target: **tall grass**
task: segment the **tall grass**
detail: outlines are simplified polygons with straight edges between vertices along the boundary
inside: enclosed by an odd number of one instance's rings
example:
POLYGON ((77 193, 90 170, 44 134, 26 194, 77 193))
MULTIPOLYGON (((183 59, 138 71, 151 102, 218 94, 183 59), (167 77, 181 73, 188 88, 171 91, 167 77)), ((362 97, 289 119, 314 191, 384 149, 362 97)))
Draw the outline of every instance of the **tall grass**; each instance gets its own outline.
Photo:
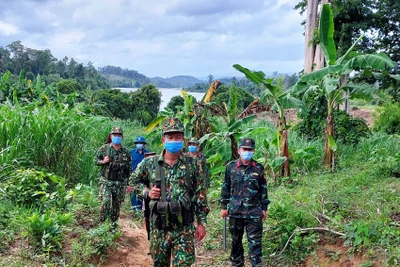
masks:
POLYGON ((100 117, 93 117, 80 114, 73 110, 65 109, 58 109, 53 107, 47 106, 33 108, 29 107, 13 106, 4 105, 0 107, 0 165, 3 169, 9 166, 17 166, 41 169, 44 169, 64 177, 71 182, 79 182, 88 183, 94 180, 97 174, 96 170, 93 166, 93 158, 97 150, 105 141, 112 124, 108 119, 100 117))

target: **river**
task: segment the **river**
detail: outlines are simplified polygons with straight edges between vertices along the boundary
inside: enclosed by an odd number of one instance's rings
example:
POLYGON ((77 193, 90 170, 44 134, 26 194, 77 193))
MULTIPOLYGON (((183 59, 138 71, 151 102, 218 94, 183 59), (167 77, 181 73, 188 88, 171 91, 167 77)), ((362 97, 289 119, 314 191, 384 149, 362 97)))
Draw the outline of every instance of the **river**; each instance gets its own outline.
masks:
MULTIPOLYGON (((162 94, 161 99, 160 111, 164 109, 168 104, 172 97, 177 96, 177 95, 182 96, 181 93, 182 88, 157 88, 161 93, 162 94)), ((197 101, 201 100, 205 94, 206 93, 198 92, 188 92, 189 95, 191 95, 195 97, 197 101)), ((118 89, 122 92, 132 92, 138 90, 138 88, 112 88, 114 89, 118 89)))

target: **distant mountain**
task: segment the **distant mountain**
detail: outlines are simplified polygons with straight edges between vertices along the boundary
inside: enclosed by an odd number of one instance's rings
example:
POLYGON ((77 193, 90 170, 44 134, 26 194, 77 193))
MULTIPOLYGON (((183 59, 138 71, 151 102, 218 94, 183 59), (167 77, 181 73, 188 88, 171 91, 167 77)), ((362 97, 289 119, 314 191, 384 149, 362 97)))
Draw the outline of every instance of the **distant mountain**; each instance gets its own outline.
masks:
POLYGON ((202 81, 192 76, 184 75, 178 75, 180 76, 175 76, 168 78, 155 77, 150 79, 156 86, 157 87, 174 87, 182 88, 191 87, 198 83, 202 82, 202 81))
POLYGON ((162 88, 184 88, 191 87, 198 83, 202 82, 202 81, 192 76, 184 75, 174 76, 169 78, 165 78, 159 77, 150 78, 134 70, 124 69, 120 67, 107 65, 107 66, 98 68, 98 70, 102 77, 103 77, 109 81, 111 87, 130 88, 139 88, 145 85, 152 83, 157 87, 162 88))
POLYGON ((145 85, 153 82, 146 76, 134 70, 124 69, 120 67, 112 66, 108 65, 108 66, 98 68, 99 73, 106 79, 110 82, 111 87, 134 88, 139 88, 145 85))

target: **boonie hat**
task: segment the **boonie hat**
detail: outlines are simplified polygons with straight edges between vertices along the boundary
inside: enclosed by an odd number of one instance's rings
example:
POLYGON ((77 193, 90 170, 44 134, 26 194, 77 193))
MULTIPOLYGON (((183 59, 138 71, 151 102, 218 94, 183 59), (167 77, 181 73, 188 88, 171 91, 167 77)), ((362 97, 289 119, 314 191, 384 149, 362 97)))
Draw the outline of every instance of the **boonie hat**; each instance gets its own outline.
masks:
POLYGON ((193 137, 189 139, 188 144, 192 143, 198 145, 199 143, 198 139, 194 137, 193 137))
POLYGON ((244 138, 240 140, 239 147, 248 148, 255 148, 255 143, 254 139, 250 138, 244 138))
POLYGON ((162 128, 162 132, 163 134, 173 132, 179 132, 184 133, 184 128, 182 122, 177 118, 169 118, 165 120, 163 125, 162 128))
POLYGON ((114 134, 123 134, 123 131, 121 127, 115 126, 111 129, 111 132, 109 133, 114 134))

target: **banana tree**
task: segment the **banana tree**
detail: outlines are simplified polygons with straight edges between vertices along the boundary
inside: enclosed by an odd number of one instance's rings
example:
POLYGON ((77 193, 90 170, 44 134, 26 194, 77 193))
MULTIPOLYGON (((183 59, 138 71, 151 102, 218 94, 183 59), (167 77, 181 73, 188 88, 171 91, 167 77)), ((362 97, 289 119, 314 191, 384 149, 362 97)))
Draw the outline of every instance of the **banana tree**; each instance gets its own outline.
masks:
POLYGON ((343 56, 337 59, 336 48, 333 39, 334 30, 333 15, 329 4, 325 4, 322 8, 320 18, 319 32, 320 38, 320 45, 324 53, 325 60, 327 67, 320 69, 308 74, 304 74, 293 89, 300 91, 305 91, 304 95, 305 99, 312 92, 317 92, 321 94, 326 98, 328 107, 328 112, 326 120, 325 139, 325 162, 332 172, 335 169, 336 145, 334 137, 333 111, 335 106, 340 103, 345 99, 344 92, 350 90, 350 95, 353 93, 359 97, 363 95, 367 95, 371 92, 366 85, 356 85, 342 77, 354 71, 362 72, 363 70, 374 71, 382 71, 388 68, 392 68, 396 65, 385 53, 363 54, 352 52, 357 42, 361 40, 362 36, 357 40, 343 56))
POLYGON ((225 111, 220 107, 211 102, 213 96, 218 88, 221 84, 221 82, 215 79, 212 83, 203 98, 200 102, 196 102, 193 96, 189 95, 185 90, 180 91, 184 100, 184 104, 182 110, 174 114, 172 110, 166 108, 165 111, 161 111, 155 119, 146 127, 146 131, 150 132, 151 131, 168 117, 177 117, 182 120, 185 130, 185 138, 188 139, 191 137, 195 137, 200 138, 205 134, 211 132, 211 128, 209 120, 211 116, 225 113, 225 111))
POLYGON ((282 173, 283 176, 290 176, 289 154, 288 143, 288 128, 286 122, 284 111, 287 108, 294 108, 299 107, 303 104, 301 101, 291 95, 289 90, 287 91, 283 91, 281 85, 273 85, 274 78, 266 78, 264 73, 260 71, 252 71, 237 64, 236 63, 233 67, 244 74, 251 81, 264 88, 265 89, 262 93, 260 101, 267 104, 271 104, 273 110, 277 110, 279 113, 279 120, 278 129, 280 136, 281 148, 279 152, 281 156, 287 158, 283 164, 282 173))
POLYGON ((224 101, 221 106, 222 111, 220 111, 213 116, 209 118, 212 133, 205 134, 200 140, 200 143, 206 142, 205 148, 204 150, 209 158, 208 162, 213 165, 212 172, 213 174, 223 171, 225 163, 231 160, 239 158, 238 152, 237 141, 240 137, 242 137, 252 130, 254 128, 247 128, 245 132, 241 130, 242 125, 247 123, 254 119, 257 115, 253 115, 239 119, 236 115, 238 112, 237 108, 238 102, 238 96, 236 88, 233 84, 229 91, 229 101, 227 105, 224 101))

